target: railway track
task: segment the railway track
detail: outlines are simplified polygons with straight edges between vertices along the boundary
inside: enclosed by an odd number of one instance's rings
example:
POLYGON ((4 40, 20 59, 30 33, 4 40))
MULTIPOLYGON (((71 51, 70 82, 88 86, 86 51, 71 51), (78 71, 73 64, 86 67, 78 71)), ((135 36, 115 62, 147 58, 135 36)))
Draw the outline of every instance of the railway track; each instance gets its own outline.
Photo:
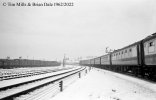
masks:
POLYGON ((27 77, 36 75, 45 74, 49 73, 63 70, 67 70, 73 67, 68 67, 70 68, 66 67, 68 68, 53 68, 49 69, 51 68, 47 69, 41 69, 37 70, 35 69, 31 69, 27 70, 29 69, 23 71, 22 69, 21 69, 17 71, 16 70, 16 69, 13 70, 12 68, 11 71, 1 71, 0 74, 0 81, 12 79, 24 77, 27 77))
POLYGON ((3 100, 15 100, 13 99, 20 100, 40 100, 44 99, 42 97, 44 96, 40 96, 45 94, 45 95, 49 93, 54 95, 60 91, 63 83, 65 84, 65 80, 70 80, 67 78, 72 77, 74 76, 72 75, 76 75, 76 77, 80 77, 80 73, 84 70, 86 70, 86 67, 74 67, 76 68, 71 68, 65 69, 61 71, 57 71, 50 73, 51 72, 44 74, 36 75, 29 77, 25 77, 12 79, 0 81, 0 99, 3 100), (37 92, 33 92, 31 91, 36 91, 37 89, 37 92), (32 95, 30 97, 30 94, 34 94, 32 95), (29 94, 29 96, 26 95, 29 94), (38 99, 41 98, 42 98, 42 99, 38 99))

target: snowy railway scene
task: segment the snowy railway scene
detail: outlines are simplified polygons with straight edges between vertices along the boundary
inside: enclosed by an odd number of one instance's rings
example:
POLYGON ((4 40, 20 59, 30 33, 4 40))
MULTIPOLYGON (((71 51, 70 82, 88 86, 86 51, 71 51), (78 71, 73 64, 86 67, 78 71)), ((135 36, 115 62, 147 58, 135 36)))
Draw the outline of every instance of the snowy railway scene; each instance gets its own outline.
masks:
POLYGON ((156 0, 68 0, 8 0, 0 0, 0 81, 0 100, 156 100, 156 0))
POLYGON ((104 70, 94 69, 92 69, 90 73, 88 75, 74 83, 68 88, 63 92, 55 96, 54 99, 49 99, 52 100, 64 100, 62 99, 69 100, 155 100, 156 98, 156 84, 152 82, 148 82, 140 79, 129 76, 127 76, 120 74, 104 70))
MULTIPOLYGON (((53 96, 60 91, 63 91, 63 88, 67 87, 67 86, 75 80, 87 73, 88 68, 84 67, 77 67, 69 66, 65 68, 54 68, 48 69, 48 72, 46 71, 47 69, 45 68, 39 71, 40 70, 33 70, 35 69, 27 68, 29 71, 30 72, 24 71, 20 73, 21 74, 17 73, 16 76, 20 76, 18 78, 13 75, 12 74, 13 73, 17 71, 16 70, 12 70, 12 73, 9 73, 11 74, 9 78, 9 79, 1 80, 0 83, 0 90, 1 88, 0 95, 0 99, 5 100, 20 100, 45 99, 45 98, 49 92, 50 97, 51 96, 53 96), (23 74, 22 73, 28 73, 23 76, 23 74), (36 74, 37 71, 40 73, 36 75, 36 74), (33 75, 29 73, 29 72, 33 73, 33 75), (11 77, 13 78, 10 79, 10 77, 11 77), (40 96, 41 95, 43 96, 40 96), (41 97, 38 97, 39 96, 41 97)), ((5 74, 7 74, 7 71, 5 71, 5 74)), ((3 75, 2 76, 3 78, 3 75)))

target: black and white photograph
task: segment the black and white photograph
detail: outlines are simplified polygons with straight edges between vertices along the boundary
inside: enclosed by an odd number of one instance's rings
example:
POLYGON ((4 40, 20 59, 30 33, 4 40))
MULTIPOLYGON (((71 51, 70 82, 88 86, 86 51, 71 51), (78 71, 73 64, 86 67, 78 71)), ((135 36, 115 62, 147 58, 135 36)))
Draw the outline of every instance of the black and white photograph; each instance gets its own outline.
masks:
POLYGON ((156 0, 0 0, 0 100, 156 100, 156 0))

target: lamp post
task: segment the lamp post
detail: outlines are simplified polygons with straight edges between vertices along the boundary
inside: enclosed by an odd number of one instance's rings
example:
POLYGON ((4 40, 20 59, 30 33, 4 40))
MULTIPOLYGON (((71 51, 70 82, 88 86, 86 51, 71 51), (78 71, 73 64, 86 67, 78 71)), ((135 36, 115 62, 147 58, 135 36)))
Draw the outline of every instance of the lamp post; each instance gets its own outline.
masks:
POLYGON ((115 50, 110 49, 108 50, 109 47, 106 47, 105 51, 106 53, 110 53, 114 51, 115 50))

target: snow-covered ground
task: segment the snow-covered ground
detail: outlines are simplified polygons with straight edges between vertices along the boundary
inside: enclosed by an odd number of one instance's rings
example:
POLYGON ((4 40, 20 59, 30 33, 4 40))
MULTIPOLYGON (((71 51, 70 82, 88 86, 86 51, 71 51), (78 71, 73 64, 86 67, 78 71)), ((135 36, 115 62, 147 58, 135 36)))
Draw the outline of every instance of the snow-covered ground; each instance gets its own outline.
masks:
POLYGON ((68 87, 62 92, 51 98, 50 100, 156 100, 156 83, 153 83, 138 79, 133 77, 127 76, 121 74, 115 73, 109 71, 97 69, 92 69, 90 73, 75 82, 68 87))

